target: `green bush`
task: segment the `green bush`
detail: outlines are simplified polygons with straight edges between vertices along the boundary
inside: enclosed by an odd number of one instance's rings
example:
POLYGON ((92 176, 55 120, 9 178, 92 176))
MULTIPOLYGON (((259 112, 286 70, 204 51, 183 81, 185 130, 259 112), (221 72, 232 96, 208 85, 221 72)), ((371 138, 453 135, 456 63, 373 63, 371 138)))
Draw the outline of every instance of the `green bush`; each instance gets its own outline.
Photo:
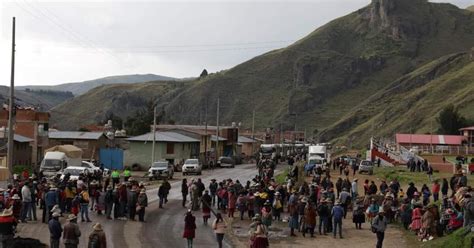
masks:
POLYGON ((16 174, 21 175, 21 173, 22 173, 24 169, 28 169, 27 170, 30 174, 31 175, 33 171, 32 167, 27 165, 14 165, 13 168, 13 174, 16 174))

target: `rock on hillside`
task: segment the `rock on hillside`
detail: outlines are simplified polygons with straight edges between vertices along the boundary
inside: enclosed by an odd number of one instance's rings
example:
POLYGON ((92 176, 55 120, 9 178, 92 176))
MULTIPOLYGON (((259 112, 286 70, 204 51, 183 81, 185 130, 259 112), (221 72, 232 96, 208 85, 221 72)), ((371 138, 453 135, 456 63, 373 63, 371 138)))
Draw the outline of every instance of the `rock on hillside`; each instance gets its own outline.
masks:
MULTIPOLYGON (((450 4, 431 3, 425 0, 373 0, 368 6, 330 22, 288 47, 266 53, 225 71, 212 74, 189 83, 170 94, 162 93, 158 102, 166 111, 166 119, 182 123, 197 123, 208 105, 208 118, 212 125, 217 113, 216 104, 219 96, 221 105, 220 113, 221 123, 241 122, 246 128, 252 124, 252 111, 256 110, 256 128, 269 127, 291 129, 307 130, 310 135, 322 132, 323 136, 332 139, 349 134, 353 128, 358 128, 358 134, 365 139, 371 131, 371 115, 377 115, 383 110, 378 108, 379 102, 391 97, 392 92, 384 95, 388 87, 404 82, 403 77, 418 74, 432 63, 436 64, 441 57, 468 51, 474 43, 474 15, 470 11, 460 9, 450 4), (384 96, 369 104, 365 101, 380 94, 384 96), (363 113, 366 117, 354 113, 363 113)), ((386 112, 387 116, 403 123, 407 111, 418 111, 419 105, 403 105, 405 97, 421 89, 427 97, 440 91, 435 82, 428 87, 415 83, 405 94, 397 94, 397 101, 390 101, 381 106, 388 109, 398 109, 402 106, 406 111, 386 112)), ((85 112, 82 107, 71 101, 62 105, 61 109, 70 111, 74 115, 85 112)), ((92 90, 84 96, 90 96, 93 103, 101 102, 93 97, 100 90, 92 90)), ((111 109, 107 102, 104 108, 96 104, 93 108, 103 114, 105 109, 111 109)), ((80 115, 88 122, 94 121, 97 115, 80 115)), ((407 125, 399 125, 400 131, 409 131, 407 125)), ((128 91, 134 91, 138 85, 122 89, 128 91)), ((374 126, 378 126, 383 119, 374 119, 374 126)), ((417 112, 417 117, 422 118, 427 112, 417 112)), ((446 77, 459 75, 454 73, 445 73, 446 77)), ((463 94, 459 93, 452 92, 456 97, 463 94)), ((146 94, 137 90, 137 94, 146 94)), ((66 115, 60 121, 65 121, 66 115)))
POLYGON ((264 54, 224 72, 210 75, 182 93, 179 98, 174 99, 168 104, 170 118, 183 123, 190 122, 196 118, 207 101, 211 109, 209 113, 216 113, 217 96, 220 96, 223 108, 221 117, 224 123, 241 122, 246 126, 250 126, 252 109, 256 110, 259 128, 272 126, 279 128, 281 122, 285 128, 292 128, 296 121, 299 128, 310 130, 321 130, 331 125, 347 114, 351 113, 353 108, 398 78, 433 60, 445 55, 468 50, 474 43, 474 15, 451 4, 430 3, 424 0, 374 0, 370 5, 320 27, 309 35, 289 47, 264 54))

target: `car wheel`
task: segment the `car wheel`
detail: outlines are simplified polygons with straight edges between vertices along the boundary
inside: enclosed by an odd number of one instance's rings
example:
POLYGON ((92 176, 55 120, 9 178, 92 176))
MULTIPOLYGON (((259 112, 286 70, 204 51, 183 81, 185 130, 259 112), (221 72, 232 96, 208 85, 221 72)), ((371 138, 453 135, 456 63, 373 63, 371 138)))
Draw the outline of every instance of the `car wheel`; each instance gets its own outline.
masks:
POLYGON ((370 172, 369 175, 373 175, 373 172, 370 172))
POLYGON ((186 173, 184 172, 181 174, 184 176, 186 176, 186 173))
POLYGON ((154 179, 151 177, 150 176, 149 181, 152 181, 154 179))
POLYGON ((196 174, 201 175, 202 175, 202 172, 199 172, 196 174))

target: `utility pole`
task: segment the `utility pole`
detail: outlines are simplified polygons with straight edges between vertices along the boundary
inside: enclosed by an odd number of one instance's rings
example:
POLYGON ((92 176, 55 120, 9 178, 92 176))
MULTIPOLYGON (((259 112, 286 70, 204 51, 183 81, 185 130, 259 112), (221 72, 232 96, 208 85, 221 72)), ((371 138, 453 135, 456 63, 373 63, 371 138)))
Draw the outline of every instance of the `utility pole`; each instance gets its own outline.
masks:
POLYGON ((220 99, 218 96, 217 101, 217 113, 216 130, 216 159, 216 163, 219 158, 218 156, 219 154, 219 117, 220 99))
POLYGON ((254 149, 255 133, 255 109, 253 110, 252 121, 252 141, 253 139, 252 144, 252 155, 253 157, 254 149))
POLYGON ((14 130, 15 116, 14 112, 15 110, 14 104, 15 106, 14 99, 14 83, 15 61, 15 17, 13 17, 12 32, 12 46, 11 69, 11 77, 10 94, 9 109, 8 132, 8 150, 7 154, 8 160, 8 168, 9 172, 10 180, 13 180, 13 159, 14 137, 14 130))
POLYGON ((155 151, 156 133, 156 102, 153 109, 153 129, 152 136, 153 134, 152 149, 152 158, 151 167, 155 161, 155 151))
POLYGON ((205 140, 204 147, 205 153, 204 158, 206 166, 208 163, 208 154, 207 150, 208 136, 208 131, 207 133, 208 127, 207 115, 208 107, 208 103, 206 98, 205 113, 205 140))

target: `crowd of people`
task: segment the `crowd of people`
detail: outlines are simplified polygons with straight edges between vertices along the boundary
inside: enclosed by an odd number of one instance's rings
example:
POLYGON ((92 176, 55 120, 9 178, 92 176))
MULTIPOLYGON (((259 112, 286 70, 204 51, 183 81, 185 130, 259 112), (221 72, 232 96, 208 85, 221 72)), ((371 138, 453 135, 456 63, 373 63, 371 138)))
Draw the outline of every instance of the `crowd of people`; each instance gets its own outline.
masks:
MULTIPOLYGON (((354 176, 351 180, 347 174, 334 177, 329 166, 324 170, 314 169, 310 174, 312 179, 297 185, 294 177, 289 176, 285 184, 278 184, 273 177, 266 177, 258 174, 253 178, 243 184, 237 180, 229 179, 218 182, 213 178, 207 188, 200 178, 189 183, 184 179, 182 185, 183 207, 186 207, 188 193, 191 193, 190 210, 187 214, 186 223, 190 222, 191 211, 203 210, 203 223, 207 223, 213 206, 229 218, 248 219, 252 221, 249 228, 249 246, 253 248, 269 247, 268 234, 271 226, 276 222, 287 221, 291 237, 297 236, 298 231, 303 237, 332 234, 333 238, 343 238, 344 230, 341 223, 346 219, 348 212, 352 212, 352 221, 356 229, 363 229, 363 224, 367 222, 371 231, 377 236, 377 247, 382 247, 385 231, 389 223, 398 222, 418 235, 421 241, 426 241, 453 231, 460 227, 474 224, 474 203, 471 199, 472 190, 467 184, 466 176, 461 169, 450 179, 437 179, 418 188, 411 182, 405 190, 396 178, 389 180, 381 180, 377 185, 374 181, 364 180, 359 188, 359 180, 354 176)), ((186 230, 184 236, 192 244, 192 237, 186 230)), ((224 224, 219 227, 219 235, 223 234, 224 224)), ((219 224, 225 222, 219 212, 219 224)), ((336 164, 334 169, 338 169, 343 164, 336 164)), ((289 173, 295 176, 299 173, 289 173)), ((260 172, 265 171, 258 167, 260 172)))
MULTIPOLYGON (((20 176, 15 176, 14 182, 7 185, 7 189, 0 189, 0 211, 6 215, 11 213, 11 222, 8 227, 0 228, 0 239, 4 244, 13 238, 15 231, 18 222, 26 223, 40 219, 42 223, 48 224, 50 232, 50 247, 59 247, 61 236, 66 247, 77 247, 81 233, 77 224, 78 218, 83 222, 92 222, 89 212, 94 211, 99 215, 103 215, 109 220, 136 220, 138 214, 138 221, 144 221, 145 210, 148 204, 145 185, 131 178, 130 171, 126 170, 121 173, 114 169, 110 176, 105 176, 101 173, 96 173, 85 175, 81 174, 77 179, 68 174, 55 176, 49 179, 40 174, 29 175, 28 171, 23 171, 20 176), (67 218, 68 222, 63 228, 58 220, 62 217, 67 218), (42 216, 36 216, 38 211, 42 216)), ((93 227, 93 231, 89 236, 89 247, 106 247, 105 234, 100 223, 96 223, 93 227)))

